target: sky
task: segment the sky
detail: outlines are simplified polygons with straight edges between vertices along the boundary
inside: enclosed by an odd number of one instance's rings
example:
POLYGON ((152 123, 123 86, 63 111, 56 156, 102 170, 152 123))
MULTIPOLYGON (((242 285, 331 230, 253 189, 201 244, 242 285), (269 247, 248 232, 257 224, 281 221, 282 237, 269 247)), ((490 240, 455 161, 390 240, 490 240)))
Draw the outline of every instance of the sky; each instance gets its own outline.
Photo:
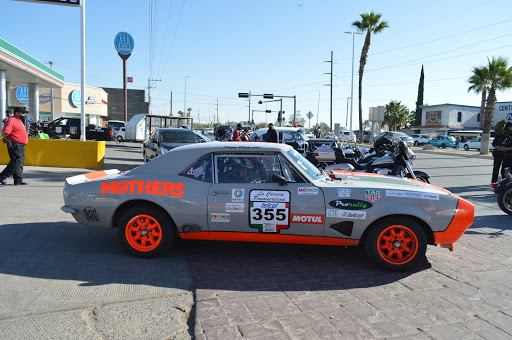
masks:
MULTIPOLYGON (((361 19, 360 14, 373 11, 382 15, 389 27, 372 37, 363 79, 362 102, 363 119, 367 119, 370 107, 383 106, 396 99, 411 110, 415 109, 422 65, 425 73, 424 105, 449 104, 480 106, 481 94, 468 93, 468 81, 473 68, 487 64, 487 59, 496 56, 507 57, 512 67, 512 2, 508 0, 494 0, 484 4, 480 1, 410 1, 260 0, 256 1, 238 0, 211 1, 201 0, 85 0, 86 30, 86 86, 123 88, 122 62, 114 46, 114 37, 121 31, 130 33, 134 39, 134 49, 127 63, 127 75, 135 80, 127 88, 148 90, 148 79, 151 85, 151 114, 169 115, 172 94, 172 115, 188 107, 195 122, 205 123, 215 121, 217 113, 221 122, 246 121, 251 115, 257 123, 275 121, 280 101, 258 104, 264 93, 287 97, 296 96, 296 108, 301 117, 312 111, 313 117, 306 125, 322 122, 330 123, 330 89, 331 51, 333 55, 332 121, 350 128, 350 100, 352 84, 352 53, 354 57, 352 128, 358 130, 358 78, 359 60, 365 36, 343 33, 357 30, 350 24, 361 19), (238 98, 238 93, 251 91, 250 109, 249 100, 238 98)), ((43 62, 53 61, 53 68, 64 76, 65 82, 80 84, 80 8, 9 0, 0 0, 0 8, 12 18, 0 25, 0 37, 43 62)), ((286 118, 293 114, 293 98, 283 98, 282 103, 286 118)), ((512 101, 512 90, 497 93, 497 101, 512 101)))

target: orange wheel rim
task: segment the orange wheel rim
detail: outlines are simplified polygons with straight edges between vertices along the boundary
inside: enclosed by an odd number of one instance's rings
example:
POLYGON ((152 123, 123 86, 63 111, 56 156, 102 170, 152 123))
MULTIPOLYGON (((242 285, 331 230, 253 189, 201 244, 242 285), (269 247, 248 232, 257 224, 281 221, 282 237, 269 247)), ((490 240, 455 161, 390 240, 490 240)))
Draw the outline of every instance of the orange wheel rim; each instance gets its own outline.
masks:
POLYGON ((126 240, 133 249, 143 252, 148 252, 154 250, 161 243, 162 237, 162 231, 160 225, 155 219, 148 215, 137 215, 129 221, 125 229, 126 240))
POLYGON ((417 237, 413 231, 407 227, 399 225, 395 225, 389 227, 382 231, 378 238, 378 248, 379 254, 386 262, 397 265, 405 264, 413 259, 418 251, 418 241, 417 237))

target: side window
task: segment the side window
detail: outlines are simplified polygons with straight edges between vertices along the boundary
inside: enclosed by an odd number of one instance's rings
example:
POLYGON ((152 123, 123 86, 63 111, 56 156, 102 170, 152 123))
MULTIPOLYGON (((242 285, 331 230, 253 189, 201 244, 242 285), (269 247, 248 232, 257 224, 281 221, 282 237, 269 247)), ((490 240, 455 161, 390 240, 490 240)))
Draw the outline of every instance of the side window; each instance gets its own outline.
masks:
POLYGON ((60 121, 56 122, 56 125, 61 126, 65 126, 67 125, 68 119, 61 119, 60 121))
POLYGON ((180 176, 184 176, 184 177, 208 183, 213 183, 213 178, 212 163, 213 156, 212 154, 208 154, 199 159, 190 166, 183 170, 180 176))
POLYGON ((215 155, 216 171, 216 179, 217 183, 272 183, 271 175, 274 168, 274 164, 277 163, 275 155, 215 155))
POLYGON ((279 158, 280 163, 282 172, 282 176, 284 177, 287 182, 303 183, 305 182, 295 169, 285 160, 283 156, 280 155, 279 158))
POLYGON ((457 117, 457 122, 461 122, 462 120, 462 113, 460 112, 458 112, 457 117))

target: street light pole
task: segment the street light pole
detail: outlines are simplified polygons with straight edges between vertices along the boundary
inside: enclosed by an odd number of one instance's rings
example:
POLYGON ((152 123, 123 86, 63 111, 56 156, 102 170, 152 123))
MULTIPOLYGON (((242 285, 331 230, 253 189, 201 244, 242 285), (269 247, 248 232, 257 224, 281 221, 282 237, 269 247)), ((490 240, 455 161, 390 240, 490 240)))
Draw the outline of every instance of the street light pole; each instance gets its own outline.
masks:
MULTIPOLYGON (((351 91, 350 118, 350 135, 354 134, 353 133, 353 88, 354 68, 354 53, 355 43, 354 34, 361 34, 363 33, 353 32, 343 32, 347 34, 352 34, 353 42, 352 61, 352 67, 351 86, 351 91)), ((360 127, 360 130, 362 130, 362 127, 360 127)), ((362 131, 359 132, 362 134, 362 131)))

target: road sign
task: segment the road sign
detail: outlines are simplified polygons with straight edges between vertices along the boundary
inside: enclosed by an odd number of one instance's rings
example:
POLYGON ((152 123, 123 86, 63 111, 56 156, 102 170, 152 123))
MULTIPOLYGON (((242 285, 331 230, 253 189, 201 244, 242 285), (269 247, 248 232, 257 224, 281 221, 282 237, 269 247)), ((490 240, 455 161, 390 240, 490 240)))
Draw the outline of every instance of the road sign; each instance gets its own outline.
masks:
POLYGON ((314 116, 311 111, 309 111, 306 116, 307 116, 308 119, 310 119, 314 116))
POLYGON ((119 32, 116 36, 114 40, 114 45, 118 53, 124 55, 129 55, 133 51, 134 45, 134 40, 132 36, 128 33, 126 32, 119 32))
POLYGON ((127 77, 127 82, 131 82, 129 83, 133 82, 133 77, 127 77))

